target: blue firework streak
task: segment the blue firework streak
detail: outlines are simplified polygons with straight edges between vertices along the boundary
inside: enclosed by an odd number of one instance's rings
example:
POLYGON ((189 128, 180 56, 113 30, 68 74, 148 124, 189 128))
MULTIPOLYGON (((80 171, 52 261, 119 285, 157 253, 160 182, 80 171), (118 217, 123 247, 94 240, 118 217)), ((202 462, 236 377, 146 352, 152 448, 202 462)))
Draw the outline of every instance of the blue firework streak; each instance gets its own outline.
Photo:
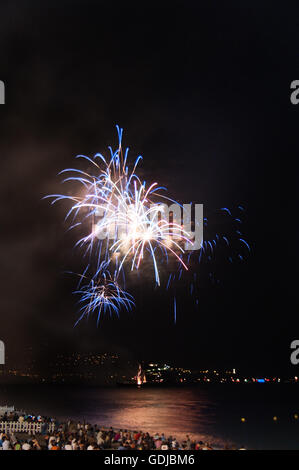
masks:
POLYGON ((226 263, 232 264, 244 262, 250 256, 251 248, 243 233, 240 230, 240 224, 242 224, 245 213, 244 207, 239 205, 237 208, 230 208, 224 207, 204 218, 204 240, 199 251, 186 254, 189 270, 186 272, 179 267, 178 272, 169 275, 166 287, 170 294, 176 297, 176 302, 180 299, 179 290, 182 296, 187 295, 194 299, 195 308, 200 305, 199 298, 201 294, 201 289, 211 284, 216 286, 222 282, 222 278, 226 263))
POLYGON ((84 273, 80 279, 79 288, 73 293, 81 295, 80 304, 83 304, 80 309, 80 316, 76 322, 75 326, 84 318, 89 318, 91 314, 96 314, 97 318, 97 324, 99 324, 100 319, 103 314, 108 314, 111 316, 114 314, 118 316, 121 309, 124 309, 128 311, 135 305, 133 297, 119 286, 117 280, 111 277, 111 275, 107 268, 106 263, 104 263, 101 268, 101 274, 93 277, 88 283, 81 285, 83 280, 88 279, 84 273))

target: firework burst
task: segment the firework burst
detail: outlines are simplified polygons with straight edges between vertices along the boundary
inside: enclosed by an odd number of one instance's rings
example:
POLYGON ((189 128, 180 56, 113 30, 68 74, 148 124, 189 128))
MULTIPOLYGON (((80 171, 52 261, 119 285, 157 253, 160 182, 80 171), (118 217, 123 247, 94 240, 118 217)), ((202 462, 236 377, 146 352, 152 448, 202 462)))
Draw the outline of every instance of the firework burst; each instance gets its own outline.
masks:
MULTIPOLYGON (((65 199, 72 203, 65 217, 70 223, 69 230, 82 225, 87 233, 77 241, 76 245, 85 249, 85 253, 89 258, 89 263, 81 278, 80 285, 85 282, 76 292, 81 296, 80 316, 76 324, 83 318, 88 318, 93 312, 97 312, 97 323, 103 314, 118 314, 121 308, 128 310, 134 305, 133 297, 123 289, 126 277, 134 270, 139 271, 147 269, 149 259, 153 267, 155 284, 160 286, 160 265, 165 266, 171 259, 166 289, 173 289, 176 283, 181 282, 182 272, 187 271, 191 260, 195 255, 195 251, 190 250, 187 255, 183 247, 192 246, 192 234, 186 230, 180 220, 169 221, 169 213, 165 213, 165 201, 173 203, 185 209, 175 201, 167 196, 166 189, 155 182, 148 185, 140 179, 137 173, 138 165, 142 157, 138 156, 134 163, 130 165, 128 158, 128 147, 123 153, 122 144, 123 130, 116 125, 118 134, 118 148, 114 151, 109 146, 110 154, 107 159, 99 152, 92 157, 78 155, 76 159, 83 159, 91 168, 90 172, 74 168, 65 169, 60 174, 66 175, 64 183, 80 184, 80 189, 73 195, 51 194, 52 204, 65 199), (85 274, 90 265, 94 265, 94 274, 88 279, 85 274)), ((231 250, 231 236, 215 234, 210 240, 202 241, 197 262, 201 263, 203 258, 209 261, 214 260, 216 248, 223 246, 231 250)), ((188 289, 191 296, 195 296, 197 305, 196 286, 196 272, 189 274, 190 281, 188 289)), ((239 246, 250 252, 250 247, 238 227, 236 231, 239 246)), ((221 214, 233 219, 231 211, 225 207, 220 209, 221 214)), ((177 301, 174 297, 174 313, 176 322, 177 301)), ((234 218, 234 223, 241 224, 241 218, 234 218)), ((209 219, 205 218, 201 222, 206 227, 209 219)), ((241 261, 244 257, 239 253, 238 257, 241 261)), ((243 211, 243 206, 237 208, 243 211)), ((209 273, 211 280, 213 275, 209 273)))
POLYGON ((130 310, 134 305, 133 297, 122 289, 115 278, 113 278, 108 270, 106 263, 102 263, 100 271, 94 277, 89 280, 84 273, 80 278, 80 282, 78 288, 74 293, 81 296, 79 303, 82 304, 80 308, 80 316, 75 324, 75 326, 84 318, 88 318, 93 314, 97 315, 97 325, 100 319, 103 314, 108 314, 111 316, 114 314, 119 315, 120 309, 130 310), (83 281, 87 282, 84 285, 83 281))
POLYGON ((73 204, 66 215, 66 220, 71 220, 70 230, 82 224, 88 228, 88 233, 77 241, 76 245, 84 247, 86 252, 96 264, 95 272, 89 283, 76 292, 82 294, 83 312, 78 321, 89 316, 91 311, 118 313, 120 307, 128 308, 133 304, 128 295, 119 286, 120 275, 129 267, 129 271, 139 270, 146 258, 151 259, 154 269, 155 283, 160 286, 158 252, 160 260, 168 260, 169 256, 173 257, 183 269, 189 269, 181 256, 184 252, 182 244, 187 242, 192 244, 188 232, 184 230, 181 221, 169 221, 164 212, 164 204, 157 202, 157 198, 173 202, 174 201, 161 192, 166 190, 155 182, 147 186, 145 181, 141 181, 136 172, 138 164, 142 157, 140 155, 131 167, 128 163, 128 148, 123 154, 122 145, 122 130, 117 126, 119 141, 118 149, 114 151, 110 148, 110 160, 106 159, 103 155, 98 153, 92 158, 82 155, 76 156, 90 163, 94 171, 88 172, 73 168, 64 169, 60 174, 70 174, 62 181, 81 184, 81 190, 74 195, 57 195, 46 196, 53 198, 52 204, 62 200, 69 200, 73 204), (108 270, 108 266, 114 263, 113 277, 108 270), (106 289, 113 295, 105 295, 106 289), (109 282, 107 282, 107 272, 109 272, 109 282), (105 262, 105 270, 101 269, 105 262))

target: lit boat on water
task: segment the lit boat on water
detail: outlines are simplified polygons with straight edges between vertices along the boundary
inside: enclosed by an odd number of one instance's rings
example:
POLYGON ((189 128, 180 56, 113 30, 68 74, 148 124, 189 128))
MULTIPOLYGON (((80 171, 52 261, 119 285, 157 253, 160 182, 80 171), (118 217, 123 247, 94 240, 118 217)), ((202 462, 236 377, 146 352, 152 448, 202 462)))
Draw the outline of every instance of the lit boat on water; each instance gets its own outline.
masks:
POLYGON ((137 374, 132 381, 129 381, 117 383, 118 386, 132 386, 140 388, 141 386, 147 384, 145 372, 143 370, 141 364, 139 364, 137 374))
POLYGON ((137 386, 139 387, 144 384, 146 383, 146 377, 145 373, 142 369, 141 364, 139 364, 139 366, 136 378, 137 386))

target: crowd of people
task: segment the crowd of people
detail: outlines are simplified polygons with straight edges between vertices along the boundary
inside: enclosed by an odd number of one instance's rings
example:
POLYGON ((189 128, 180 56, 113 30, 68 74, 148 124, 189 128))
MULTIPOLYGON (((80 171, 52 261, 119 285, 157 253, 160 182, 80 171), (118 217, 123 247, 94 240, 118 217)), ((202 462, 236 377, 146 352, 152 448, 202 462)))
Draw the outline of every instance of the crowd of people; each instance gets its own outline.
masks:
POLYGON ((166 437, 163 433, 157 433, 151 436, 148 432, 136 431, 131 431, 124 429, 116 430, 111 427, 109 429, 87 423, 75 422, 71 420, 64 422, 59 422, 51 418, 26 414, 18 414, 14 412, 12 413, 5 413, 0 419, 3 422, 26 422, 41 423, 41 432, 35 435, 33 430, 31 435, 22 433, 4 432, 0 432, 0 449, 5 450, 101 450, 107 449, 122 450, 212 450, 212 446, 207 443, 193 439, 186 435, 185 439, 179 441, 173 436, 166 437), (54 423, 53 431, 49 433, 49 424, 54 423))

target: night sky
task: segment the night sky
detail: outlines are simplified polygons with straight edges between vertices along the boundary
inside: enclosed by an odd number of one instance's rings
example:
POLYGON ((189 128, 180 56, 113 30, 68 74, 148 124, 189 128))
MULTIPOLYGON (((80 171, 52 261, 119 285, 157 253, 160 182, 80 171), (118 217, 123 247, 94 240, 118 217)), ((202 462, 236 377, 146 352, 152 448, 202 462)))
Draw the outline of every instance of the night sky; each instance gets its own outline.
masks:
POLYGON ((96 1, 53 1, 29 2, 2 1, 0 9, 0 78, 6 84, 6 104, 0 106, 1 230, 0 250, 1 256, 0 337, 5 343, 8 357, 21 357, 26 347, 32 346, 43 362, 58 350, 97 351, 115 351, 136 359, 159 359, 201 366, 228 367, 273 373, 297 369, 289 363, 290 342, 299 336, 298 314, 290 301, 296 286, 291 266, 296 264, 296 232, 291 221, 296 215, 291 206, 296 186, 292 165, 299 110, 290 103, 290 82, 298 77, 298 12, 259 6, 259 2, 214 2, 212 7, 186 6, 186 2, 174 2, 168 7, 125 7, 104 8, 96 1), (74 166, 76 154, 92 155, 97 152, 106 153, 108 145, 117 146, 116 123, 124 128, 124 145, 129 145, 131 156, 143 155, 142 174, 145 179, 158 179, 179 201, 203 203, 205 213, 215 214, 220 207, 236 208, 240 204, 246 208, 242 230, 251 246, 251 255, 242 263, 220 262, 221 282, 216 286, 204 281, 208 276, 208 267, 203 268, 198 308, 194 308, 189 296, 179 291, 177 325, 173 322, 172 298, 161 291, 152 292, 145 283, 136 287, 136 309, 117 318, 104 319, 97 329, 95 319, 72 328, 77 316, 77 299, 72 293, 77 281, 63 271, 81 272, 84 264, 79 250, 73 250, 75 235, 67 232, 64 217, 68 206, 65 202, 51 207, 44 195, 65 191, 57 174, 64 168, 74 166))

